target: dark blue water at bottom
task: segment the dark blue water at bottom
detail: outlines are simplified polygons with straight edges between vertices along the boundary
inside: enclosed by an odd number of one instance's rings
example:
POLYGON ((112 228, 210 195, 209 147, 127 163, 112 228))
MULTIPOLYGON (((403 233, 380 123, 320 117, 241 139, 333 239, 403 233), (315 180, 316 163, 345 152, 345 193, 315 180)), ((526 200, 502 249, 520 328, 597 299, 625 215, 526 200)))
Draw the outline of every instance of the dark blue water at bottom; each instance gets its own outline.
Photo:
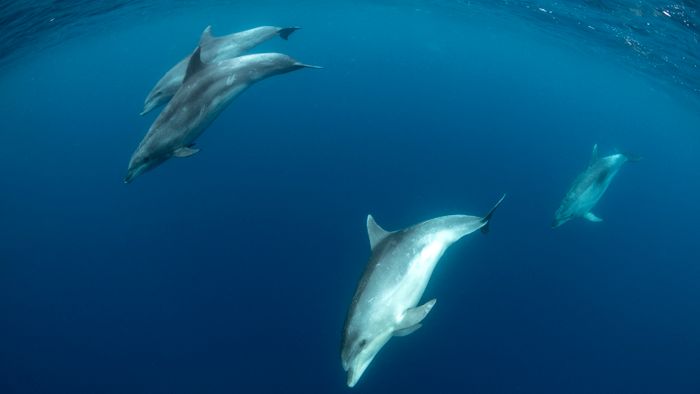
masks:
POLYGON ((348 392, 339 356, 340 333, 350 299, 370 252, 364 225, 368 212, 389 231, 448 213, 484 214, 504 191, 508 193, 487 237, 474 233, 449 248, 437 267, 424 297, 439 300, 419 331, 404 338, 393 338, 377 356, 353 392, 592 393, 696 393, 700 391, 700 247, 698 243, 700 117, 687 100, 598 51, 543 33, 520 19, 418 6, 355 4, 263 5, 226 5, 186 7, 146 20, 137 16, 55 46, 8 66, 0 79, 3 148, 0 161, 0 393, 14 393, 348 392), (259 50, 283 52, 325 69, 300 71, 261 82, 231 104, 200 139, 201 153, 187 159, 174 159, 125 186, 122 181, 130 155, 156 116, 138 117, 146 94, 167 68, 191 51, 202 29, 210 23, 218 35, 266 24, 304 26, 287 41, 272 40, 259 50), (552 216, 572 180, 586 165, 595 142, 604 154, 618 149, 643 155, 642 162, 626 164, 595 211, 605 222, 573 221, 556 230, 549 229, 552 216))

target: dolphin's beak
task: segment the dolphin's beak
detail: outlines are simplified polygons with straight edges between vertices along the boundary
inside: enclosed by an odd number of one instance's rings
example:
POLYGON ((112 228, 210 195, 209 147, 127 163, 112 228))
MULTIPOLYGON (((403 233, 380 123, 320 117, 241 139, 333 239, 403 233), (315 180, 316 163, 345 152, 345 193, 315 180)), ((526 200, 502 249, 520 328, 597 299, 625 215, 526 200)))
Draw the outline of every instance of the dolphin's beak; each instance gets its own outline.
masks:
POLYGON ((149 96, 145 102, 144 101, 144 105, 143 109, 139 115, 143 116, 149 112, 156 106, 154 100, 149 96))
POLYGON ((373 355, 371 358, 364 360, 360 363, 353 363, 353 365, 348 368, 347 373, 347 387, 354 387, 360 379, 363 374, 373 359, 373 355))
POLYGON ((355 386, 358 380, 359 380, 360 374, 355 373, 355 369, 354 368, 350 368, 347 372, 347 386, 351 388, 355 386))
POLYGON ((561 226, 569 220, 571 218, 560 219, 554 218, 551 224, 551 228, 553 229, 557 228, 561 226))
POLYGON ((124 183, 127 184, 131 182, 134 178, 135 177, 135 173, 133 171, 129 170, 124 178, 124 183))
POLYGON ((143 109, 140 113, 139 115, 142 116, 146 114, 152 110, 154 106, 149 102, 147 102, 146 104, 145 102, 143 109))

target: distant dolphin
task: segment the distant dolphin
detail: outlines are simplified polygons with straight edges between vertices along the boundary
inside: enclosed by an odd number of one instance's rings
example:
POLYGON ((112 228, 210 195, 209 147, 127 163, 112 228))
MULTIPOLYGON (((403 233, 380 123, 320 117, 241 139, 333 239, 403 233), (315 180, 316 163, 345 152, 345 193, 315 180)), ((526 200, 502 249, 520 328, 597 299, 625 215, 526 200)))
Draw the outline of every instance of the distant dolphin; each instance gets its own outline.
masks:
MULTIPOLYGON (((202 60, 208 63, 233 58, 269 39, 278 35, 286 41, 291 33, 301 28, 297 27, 287 27, 263 26, 220 37, 212 37, 210 25, 202 33, 199 44, 202 60)), ((158 82, 148 95, 144 103, 143 115, 160 105, 166 103, 177 91, 181 85, 185 75, 190 56, 187 56, 168 71, 158 82)))
POLYGON ((248 55, 226 60, 213 64, 206 64, 201 61, 199 46, 191 57, 182 86, 155 121, 131 157, 127 174, 124 180, 126 184, 143 172, 153 168, 172 157, 189 157, 200 150, 193 147, 195 141, 227 105, 253 83, 272 76, 285 73, 302 68, 322 68, 300 63, 286 55, 277 53, 268 53, 248 55))
POLYGON ((555 217, 552 223, 552 228, 556 228, 575 217, 582 217, 593 222, 603 221, 593 213, 591 211, 598 202, 607 189, 610 183, 620 169, 622 165, 628 161, 637 161, 641 158, 632 155, 619 153, 603 157, 598 157, 598 148, 596 143, 593 148, 591 159, 587 169, 578 176, 573 183, 556 212, 555 217))
POLYGON ((367 217, 367 227, 372 253, 352 300, 343 331, 341 355, 343 367, 347 374, 347 386, 353 387, 376 355, 392 336, 406 336, 421 327, 421 322, 437 301, 433 299, 417 307, 434 269, 447 247, 461 238, 479 229, 487 233, 491 217, 503 199, 505 194, 485 217, 459 215, 443 216, 394 232, 387 232, 376 223, 371 215, 367 217))

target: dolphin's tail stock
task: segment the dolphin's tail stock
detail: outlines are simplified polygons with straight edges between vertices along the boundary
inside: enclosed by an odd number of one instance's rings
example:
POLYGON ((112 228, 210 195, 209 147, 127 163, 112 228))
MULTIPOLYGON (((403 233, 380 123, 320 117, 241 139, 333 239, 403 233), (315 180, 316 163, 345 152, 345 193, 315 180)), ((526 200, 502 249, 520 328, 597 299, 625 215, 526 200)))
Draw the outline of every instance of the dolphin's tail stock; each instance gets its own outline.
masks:
POLYGON ((286 28, 281 28, 278 32, 279 35, 282 39, 287 40, 290 35, 301 28, 302 27, 284 27, 286 28))
POLYGON ((489 232, 490 228, 490 224, 491 218, 493 214, 502 202, 506 196, 506 194, 503 194, 503 195, 487 214, 482 218, 482 222, 486 223, 481 227, 481 232, 485 234, 489 232))

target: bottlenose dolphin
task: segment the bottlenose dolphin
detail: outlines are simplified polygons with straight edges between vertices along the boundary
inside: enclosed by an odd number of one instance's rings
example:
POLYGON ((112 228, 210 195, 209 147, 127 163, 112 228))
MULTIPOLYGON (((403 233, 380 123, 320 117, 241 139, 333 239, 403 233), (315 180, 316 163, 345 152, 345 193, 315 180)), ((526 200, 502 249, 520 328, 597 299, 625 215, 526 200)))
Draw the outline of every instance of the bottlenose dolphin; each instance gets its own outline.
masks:
POLYGON ((556 212, 551 228, 555 228, 576 217, 582 217, 593 222, 599 222, 603 220, 590 211, 596 205, 624 163, 628 161, 637 161, 641 158, 629 154, 617 153, 603 157, 599 157, 597 143, 593 148, 592 155, 588 167, 576 178, 556 212))
POLYGON ((417 307, 434 269, 447 247, 461 238, 479 229, 487 233, 491 217, 503 199, 505 194, 484 217, 457 215, 438 217, 399 231, 389 232, 383 229, 376 223, 370 214, 367 218, 367 228, 371 249, 371 256, 352 300, 344 326, 341 353, 342 365, 347 374, 347 386, 353 387, 376 355, 392 336, 406 336, 421 327, 421 322, 437 302, 434 298, 417 307))
MULTIPOLYGON (((286 41, 291 33, 301 28, 297 27, 287 27, 263 26, 220 37, 213 37, 210 25, 203 32, 198 42, 201 49, 201 57, 203 61, 209 63, 233 58, 269 39, 278 35, 286 41)), ((173 97, 181 85, 191 56, 187 56, 170 69, 158 82, 148 95, 145 101, 143 110, 140 115, 144 115, 160 105, 165 103, 173 97)))
POLYGON ((211 64, 203 63, 200 57, 199 46, 191 57, 182 86, 155 121, 131 157, 127 174, 124 180, 126 184, 143 172, 153 168, 172 157, 188 157, 200 151, 193 146, 195 141, 209 125, 230 102, 252 84, 265 78, 303 68, 322 68, 300 63, 287 55, 276 53, 267 53, 247 55, 211 64))

